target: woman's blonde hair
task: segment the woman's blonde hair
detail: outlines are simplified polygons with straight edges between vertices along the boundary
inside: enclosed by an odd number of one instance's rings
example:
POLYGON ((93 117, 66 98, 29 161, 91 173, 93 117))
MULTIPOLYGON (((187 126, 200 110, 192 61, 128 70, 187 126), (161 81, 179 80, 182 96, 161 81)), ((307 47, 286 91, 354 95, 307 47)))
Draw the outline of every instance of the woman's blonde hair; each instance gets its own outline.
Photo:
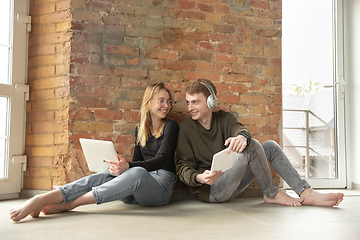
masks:
MULTIPOLYGON (((149 85, 146 89, 144 93, 144 94, 140 111, 141 115, 141 118, 140 123, 138 127, 138 133, 136 143, 140 144, 140 146, 145 147, 146 145, 147 140, 148 140, 151 133, 152 121, 150 111, 152 104, 154 104, 155 97, 160 90, 162 89, 166 90, 169 94, 170 100, 174 101, 170 92, 165 86, 165 84, 160 82, 161 83, 157 83, 149 85)), ((159 127, 156 131, 155 137, 158 138, 161 136, 164 126, 168 119, 167 115, 166 118, 162 119, 159 127)))

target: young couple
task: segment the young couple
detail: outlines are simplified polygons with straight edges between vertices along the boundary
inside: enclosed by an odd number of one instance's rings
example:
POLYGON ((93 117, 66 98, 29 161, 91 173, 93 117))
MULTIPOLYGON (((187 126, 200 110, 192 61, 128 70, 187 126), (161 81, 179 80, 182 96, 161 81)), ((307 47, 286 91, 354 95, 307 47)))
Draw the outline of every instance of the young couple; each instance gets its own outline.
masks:
POLYGON ((293 206, 307 205, 328 206, 337 206, 343 199, 343 193, 321 194, 313 190, 306 181, 302 180, 281 149, 274 141, 268 141, 262 144, 251 138, 251 134, 231 113, 222 111, 213 111, 217 104, 216 89, 211 81, 202 79, 191 83, 186 90, 186 99, 191 117, 180 124, 180 131, 178 124, 166 118, 174 103, 172 96, 163 83, 152 84, 146 88, 141 107, 141 120, 135 131, 136 141, 133 158, 131 162, 126 161, 124 157, 119 154, 118 161, 107 161, 110 165, 110 172, 119 176, 97 173, 80 179, 71 183, 56 188, 52 191, 35 196, 19 206, 10 209, 10 218, 14 221, 19 221, 27 216, 38 217, 40 213, 49 214, 58 213, 72 210, 79 206, 89 204, 98 204, 118 200, 128 203, 135 203, 146 206, 158 206, 168 204, 176 181, 176 173, 180 180, 189 185, 192 193, 197 194, 201 201, 218 203, 232 200, 242 192, 256 177, 263 192, 265 202, 293 206), (233 167, 224 172, 218 171, 209 171, 213 154, 226 148, 237 152, 233 167), (280 191, 273 183, 268 163, 269 161, 275 170, 293 189, 300 197, 295 199, 280 191))

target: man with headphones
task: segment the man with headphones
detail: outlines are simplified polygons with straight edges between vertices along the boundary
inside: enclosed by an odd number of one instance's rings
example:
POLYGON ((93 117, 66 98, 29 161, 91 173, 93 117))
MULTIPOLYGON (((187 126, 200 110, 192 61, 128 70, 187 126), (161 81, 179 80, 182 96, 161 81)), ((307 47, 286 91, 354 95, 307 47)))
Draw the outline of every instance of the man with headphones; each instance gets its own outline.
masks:
POLYGON ((314 191, 306 181, 302 180, 287 158, 278 144, 273 141, 267 141, 262 144, 252 137, 250 131, 243 126, 232 113, 220 110, 212 111, 219 104, 216 95, 216 89, 212 82, 206 79, 200 79, 190 84, 186 91, 186 100, 191 118, 184 120, 181 124, 175 158, 176 170, 179 179, 190 187, 190 192, 197 195, 201 201, 218 203, 233 200, 256 178, 263 192, 264 202, 292 206, 310 205, 329 206, 336 206, 343 200, 343 194, 320 194, 314 191), (233 151, 237 152, 233 166, 225 171, 210 171, 213 155, 227 147, 227 152, 233 151), (275 170, 293 189, 301 197, 293 198, 279 190, 273 182, 268 162, 269 161, 275 170))

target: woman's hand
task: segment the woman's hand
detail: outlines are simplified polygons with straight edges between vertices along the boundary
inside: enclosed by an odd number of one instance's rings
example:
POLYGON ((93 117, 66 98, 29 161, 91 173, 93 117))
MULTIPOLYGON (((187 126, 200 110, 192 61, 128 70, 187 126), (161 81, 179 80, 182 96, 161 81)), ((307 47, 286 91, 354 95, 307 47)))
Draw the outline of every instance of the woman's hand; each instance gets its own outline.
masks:
POLYGON ((110 165, 109 169, 110 173, 115 175, 119 175, 126 171, 128 168, 129 170, 129 164, 126 160, 122 155, 117 153, 118 160, 117 161, 111 160, 105 160, 103 161, 110 164, 110 165))
POLYGON ((240 153, 244 150, 247 145, 247 138, 241 135, 236 136, 238 137, 232 137, 228 138, 225 142, 225 146, 228 145, 229 145, 227 153, 229 154, 230 152, 230 150, 232 150, 236 152, 240 153))

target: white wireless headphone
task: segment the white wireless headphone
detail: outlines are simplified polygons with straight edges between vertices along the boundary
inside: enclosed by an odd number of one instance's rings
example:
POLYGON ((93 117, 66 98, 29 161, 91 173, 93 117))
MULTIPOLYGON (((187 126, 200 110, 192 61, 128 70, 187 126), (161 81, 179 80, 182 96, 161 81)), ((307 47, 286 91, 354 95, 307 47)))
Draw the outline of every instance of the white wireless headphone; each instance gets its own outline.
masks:
POLYGON ((205 83, 200 81, 200 83, 206 86, 210 93, 210 95, 207 99, 207 105, 210 109, 214 109, 218 104, 218 99, 217 101, 216 95, 214 91, 211 86, 205 83))

